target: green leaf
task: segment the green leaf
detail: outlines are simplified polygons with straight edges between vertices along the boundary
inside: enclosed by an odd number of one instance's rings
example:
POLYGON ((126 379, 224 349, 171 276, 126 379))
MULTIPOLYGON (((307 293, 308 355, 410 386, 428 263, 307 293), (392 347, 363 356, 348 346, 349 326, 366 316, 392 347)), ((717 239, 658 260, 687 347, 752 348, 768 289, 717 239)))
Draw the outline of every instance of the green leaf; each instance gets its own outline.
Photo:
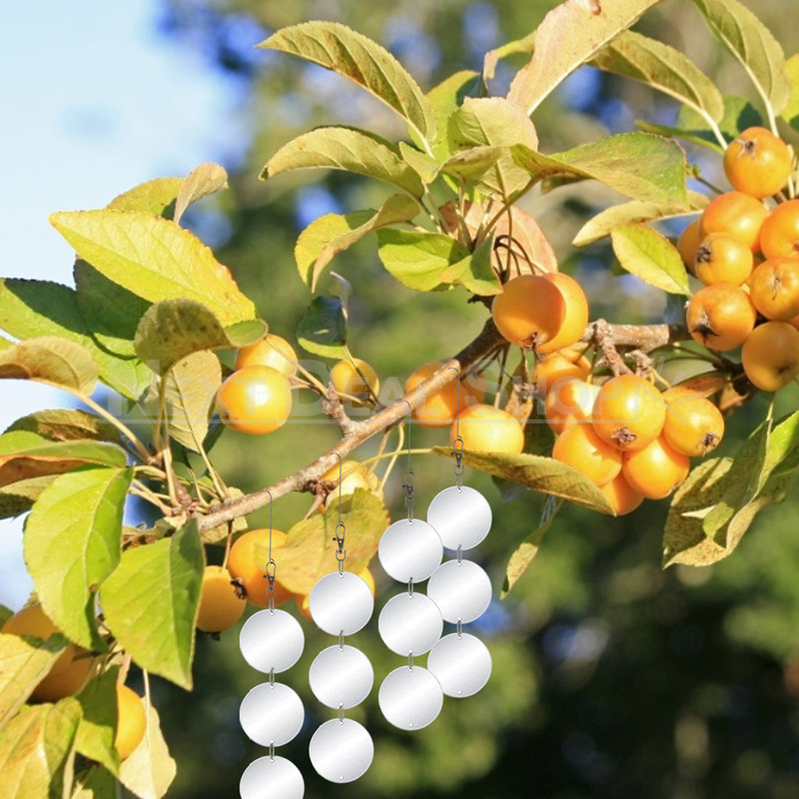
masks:
POLYGON ((85 464, 91 463, 122 468, 126 467, 126 456, 122 450, 110 444, 88 441, 51 441, 37 434, 25 431, 11 431, 0 436, 0 488, 22 481, 44 476, 62 474, 85 464))
POLYGON ((686 205, 688 201, 685 177, 687 165, 684 151, 675 141, 642 132, 630 132, 610 136, 599 141, 579 146, 569 151, 545 156, 522 145, 516 145, 512 149, 519 164, 528 170, 531 177, 541 181, 546 178, 595 179, 620 193, 640 201, 686 205))
POLYGON ((799 54, 795 54, 786 61, 786 73, 791 85, 791 94, 788 102, 783 110, 781 115, 791 126, 795 130, 799 130, 799 54))
POLYGON ((133 342, 137 326, 141 318, 150 306, 151 302, 124 288, 111 280, 85 261, 77 258, 73 270, 77 293, 76 297, 79 308, 94 339, 113 354, 126 358, 135 357, 135 348, 133 342))
POLYGON ((614 252, 622 268, 653 286, 669 293, 689 295, 690 291, 687 271, 675 246, 663 235, 643 224, 635 223, 614 229, 610 235, 614 252))
POLYGON ((71 784, 74 758, 74 744, 80 717, 80 704, 73 698, 67 698, 54 705, 45 704, 24 709, 0 731, 0 795, 5 799, 63 799, 71 784))
POLYGON ((0 604, 0 627, 2 627, 9 618, 14 615, 14 611, 13 611, 4 605, 0 604))
POLYGON ((562 498, 548 514, 543 518, 539 525, 513 552, 506 567, 506 574, 500 598, 505 598, 518 580, 525 572, 539 552, 541 544, 546 534, 552 525, 556 516, 565 503, 562 498))
POLYGON ((252 320, 225 327, 215 313, 200 302, 187 299, 157 301, 142 318, 136 331, 135 344, 138 357, 157 373, 164 375, 178 362, 192 353, 215 348, 237 348, 253 344, 265 335, 268 327, 260 320, 252 320))
POLYGON ((513 55, 524 55, 531 56, 535 48, 535 30, 522 38, 508 42, 493 50, 487 52, 484 57, 482 76, 485 83, 493 80, 496 74, 496 67, 499 61, 513 55))
POLYGON ((425 190, 417 172, 401 159, 394 145, 372 134, 352 128, 342 127, 325 127, 315 129, 290 141, 269 159, 260 176, 265 180, 290 171, 313 168, 327 168, 347 171, 384 181, 400 188, 416 197, 421 197, 425 190))
POLYGON ((221 364, 215 355, 207 351, 201 351, 192 354, 178 362, 168 374, 166 388, 167 416, 169 420, 169 431, 172 438, 191 451, 198 452, 208 432, 210 412, 218 389, 222 381, 221 364))
MULTIPOLYGON (((570 501, 601 513, 612 515, 613 511, 601 491, 577 469, 548 457, 525 454, 514 454, 475 452, 465 450, 463 454, 463 462, 467 465, 492 475, 524 485, 531 489, 570 501)), ((451 449, 437 446, 432 449, 437 454, 451 457, 451 449)))
POLYGON ((120 799, 119 785, 115 776, 103 767, 94 764, 76 774, 76 791, 69 799, 120 799))
POLYGON ((98 586, 117 566, 121 552, 121 527, 125 498, 132 479, 132 471, 90 466, 81 468, 58 477, 42 492, 26 522, 24 538, 25 560, 44 610, 60 630, 72 640, 88 649, 104 650, 105 646, 97 631, 95 595, 98 586))
POLYGON ((491 172, 500 160, 512 152, 511 148, 497 145, 478 146, 451 156, 441 166, 442 171, 455 176, 463 181, 476 185, 487 175, 491 172))
POLYGON ((141 184, 121 194, 109 203, 107 207, 113 210, 126 210, 139 211, 171 219, 174 212, 175 204, 181 188, 184 182, 183 178, 158 178, 141 184))
MULTIPOLYGON (((324 514, 317 514, 294 525, 290 530, 284 547, 280 549, 276 559, 280 583, 290 591, 300 594, 308 594, 318 579, 337 569, 335 531, 338 521, 338 502, 330 502, 324 514)), ((341 511, 341 521, 345 526, 346 569, 356 573, 367 565, 376 552, 380 537, 390 522, 389 515, 380 498, 370 491, 358 489, 351 496, 342 498, 341 511)), ((263 562, 268 561, 268 551, 263 553, 263 562)))
POLYGON ((572 0, 561 4, 547 14, 535 33, 535 46, 531 60, 517 73, 511 84, 507 98, 524 109, 528 115, 575 69, 588 61, 617 35, 634 24, 646 10, 657 4, 661 0, 629 0, 576 2, 572 0))
POLYGON ((698 566, 707 566, 727 556, 727 551, 703 531, 703 520, 720 499, 725 489, 725 478, 732 464, 732 458, 711 458, 702 462, 692 470, 687 478, 674 494, 668 514, 663 539, 663 567, 679 564, 698 566))
POLYGON ((431 143, 433 155, 441 161, 451 154, 448 144, 448 119, 463 103, 466 98, 471 95, 480 94, 480 74, 470 70, 463 70, 455 73, 445 79, 427 93, 427 97, 433 109, 436 119, 436 135, 431 143))
POLYGON ((344 215, 336 214, 327 214, 315 220, 300 234, 296 244, 294 253, 301 278, 314 292, 320 276, 325 268, 338 253, 349 248, 366 235, 383 227, 412 220, 421 210, 417 202, 403 194, 395 194, 388 198, 378 211, 371 210, 359 211, 344 215))
POLYGON ((718 123, 724 116, 724 99, 718 88, 697 66, 678 50, 663 43, 631 31, 625 31, 616 38, 593 59, 592 64, 604 70, 643 82, 688 106, 704 117, 718 123))
POLYGON ((378 254, 382 263, 389 273, 405 286, 420 291, 429 291, 438 287, 442 281, 442 274, 451 266, 468 258, 471 254, 467 247, 448 236, 442 234, 390 229, 378 230, 378 254))
POLYGON ((322 296, 316 296, 312 300, 297 329, 297 340, 301 347, 311 353, 331 358, 345 358, 347 353, 346 346, 347 331, 346 320, 342 301, 338 298, 322 296))
POLYGON ((594 242, 610 234, 614 229, 637 223, 642 223, 696 214, 702 211, 709 201, 708 196, 697 192, 688 192, 688 205, 684 206, 678 204, 632 201, 610 207, 590 219, 580 230, 572 242, 573 246, 582 247, 594 242))
MULTIPOLYGON (((448 118, 448 149, 454 153, 476 147, 497 146, 505 148, 520 144, 536 151, 538 144, 538 137, 533 123, 521 108, 505 98, 467 98, 461 107, 448 118)), ((479 188, 498 194, 506 201, 518 197, 529 184, 530 176, 527 170, 517 164, 509 150, 503 149, 495 164, 481 176, 479 188)))
POLYGON ((114 744, 116 735, 117 713, 117 694, 116 687, 119 669, 111 668, 90 681, 77 697, 82 709, 82 715, 77 733, 76 750, 82 755, 92 761, 100 763, 113 774, 117 774, 119 770, 119 756, 114 744))
POLYGON ((54 409, 38 411, 18 419, 9 426, 5 432, 27 431, 52 441, 71 441, 88 440, 109 442, 121 445, 122 441, 120 434, 116 427, 95 414, 79 409, 54 409))
POLYGON ((223 167, 215 163, 208 162, 200 165, 190 172, 183 182, 177 195, 173 217, 175 223, 179 223, 185 211, 190 204, 215 193, 227 187, 227 172, 223 167))
POLYGON ((787 105, 791 92, 790 82, 787 76, 783 50, 773 35, 753 13, 737 0, 694 0, 710 29, 741 63, 766 103, 770 106, 775 114, 779 114, 787 105))
POLYGON ((139 666, 163 677, 188 690, 192 687, 191 668, 194 650, 194 633, 204 562, 203 550, 196 524, 193 520, 172 536, 148 545, 131 548, 124 552, 118 567, 100 587, 100 597, 107 625, 122 647, 129 652, 139 666))
POLYGON ((40 681, 46 676, 69 642, 63 636, 55 635, 44 641, 34 637, 0 633, 0 728, 20 710, 40 681))
POLYGON ((30 379, 61 387, 88 396, 94 391, 99 375, 99 370, 90 353, 81 345, 65 339, 52 336, 44 336, 27 340, 0 351, 0 379, 30 379))
POLYGON ((30 509, 46 487, 55 479, 55 475, 48 475, 41 477, 16 481, 12 485, 0 489, 0 519, 17 517, 30 509))
POLYGON ((197 300, 211 309, 225 326, 255 318, 255 308, 252 302, 242 294, 227 268, 216 261, 210 249, 191 233, 168 220, 136 211, 99 210, 55 213, 50 218, 51 223, 77 251, 78 255, 115 283, 152 302, 184 298, 197 300))
POLYGON ((439 175, 441 164, 437 159, 424 153, 407 143, 401 141, 398 146, 399 152, 402 159, 407 164, 417 173, 424 184, 427 185, 431 184, 439 175))
POLYGON ((489 236, 481 245, 463 259, 445 269, 441 274, 440 278, 442 283, 463 285, 467 290, 478 296, 491 296, 502 292, 502 285, 499 278, 492 265, 493 237, 489 236))
POLYGON ((430 140, 434 137, 436 124, 434 111, 413 78, 389 52, 368 38, 339 23, 314 21, 288 27, 278 31, 258 46, 292 54, 341 74, 367 90, 403 117, 422 138, 430 140))
POLYGON ((166 795, 176 775, 176 764, 169 751, 161 729, 160 718, 154 707, 150 706, 148 710, 147 728, 142 743, 122 764, 120 771, 120 780, 127 789, 141 799, 160 799, 166 795))

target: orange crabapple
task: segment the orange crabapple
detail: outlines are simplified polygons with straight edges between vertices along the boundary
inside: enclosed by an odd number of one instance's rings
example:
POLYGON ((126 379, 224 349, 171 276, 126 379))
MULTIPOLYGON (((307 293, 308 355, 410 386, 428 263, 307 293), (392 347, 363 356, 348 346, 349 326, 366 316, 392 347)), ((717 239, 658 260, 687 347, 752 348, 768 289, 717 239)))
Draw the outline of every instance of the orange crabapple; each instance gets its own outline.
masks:
POLYGON ((617 477, 621 470, 622 454, 618 449, 600 438, 590 424, 576 424, 564 430, 555 441, 552 452, 552 457, 577 469, 599 488, 617 477))
POLYGON ((725 149, 723 160, 724 171, 732 186, 737 190, 758 198, 774 195, 781 191, 786 184, 791 170, 792 160, 790 150, 784 141, 766 128, 755 126, 742 131, 725 149))
POLYGON ((566 302, 563 294, 555 284, 541 276, 526 274, 511 279, 504 285, 502 293, 494 297, 492 304, 492 318, 501 335, 509 342, 523 348, 536 350, 557 335, 566 317, 566 302))
POLYGON ((769 213, 762 201, 748 194, 736 191, 730 191, 715 197, 705 208, 700 219, 700 228, 702 239, 713 232, 722 232, 730 234, 747 244, 754 254, 760 249, 761 229, 769 213))
POLYGON ((686 323, 689 334, 697 341, 712 350, 723 351, 734 349, 742 345, 754 328, 757 315, 755 307, 748 293, 739 286, 723 283, 718 283, 703 288, 696 292, 689 302, 686 311, 686 323))
POLYGON ((657 438, 642 449, 624 454, 622 466, 622 474, 632 489, 650 499, 662 499, 672 493, 686 478, 690 469, 690 458, 671 447, 663 436, 657 438))

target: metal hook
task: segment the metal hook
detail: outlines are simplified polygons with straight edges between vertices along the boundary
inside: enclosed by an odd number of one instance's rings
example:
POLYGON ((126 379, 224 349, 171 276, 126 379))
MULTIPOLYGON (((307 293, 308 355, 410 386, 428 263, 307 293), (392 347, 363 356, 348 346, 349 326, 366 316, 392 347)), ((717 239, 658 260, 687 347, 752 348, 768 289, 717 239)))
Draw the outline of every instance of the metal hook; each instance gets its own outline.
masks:
POLYGON ((341 456, 337 451, 333 453, 339 460, 339 474, 338 497, 338 520, 333 538, 337 544, 336 558, 339 565, 339 572, 343 574, 343 564, 346 557, 346 551, 344 548, 346 527, 341 520, 342 485, 343 477, 343 462, 341 456))
POLYGON ((452 453, 456 460, 454 471, 456 478, 456 483, 459 490, 461 489, 461 479, 464 471, 464 467, 462 462, 464 443, 459 431, 460 399, 460 392, 461 372, 456 368, 452 366, 448 368, 456 372, 457 376, 456 391, 456 435, 453 441, 453 446, 452 453))
POLYGON ((407 437, 408 443, 408 463, 403 485, 407 493, 405 500, 405 504, 408 511, 408 521, 413 524, 413 512, 415 504, 414 490, 415 488, 415 475, 411 466, 411 430, 412 408, 409 401, 403 398, 400 400, 404 402, 408 405, 408 433, 407 437))
POLYGON ((269 609, 274 611, 274 602, 276 594, 275 584, 276 576, 276 563, 273 557, 272 550, 273 512, 273 498, 270 489, 263 489, 269 496, 270 501, 269 506, 270 511, 269 522, 269 557, 263 577, 268 580, 267 595, 269 602, 269 609))

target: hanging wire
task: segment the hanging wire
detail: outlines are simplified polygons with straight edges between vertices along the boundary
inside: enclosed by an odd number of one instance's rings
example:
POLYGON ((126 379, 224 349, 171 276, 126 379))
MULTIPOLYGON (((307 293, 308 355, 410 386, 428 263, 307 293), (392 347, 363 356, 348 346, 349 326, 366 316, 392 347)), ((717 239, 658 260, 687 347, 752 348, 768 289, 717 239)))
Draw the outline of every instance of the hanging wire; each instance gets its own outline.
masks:
POLYGON ((454 440, 452 453, 456 460, 454 471, 456 478, 456 484, 459 491, 462 489, 462 476, 464 472, 464 466, 462 462, 464 443, 459 431, 460 399, 460 371, 454 367, 448 367, 455 371, 458 376, 456 387, 456 435, 454 440))
POLYGON ((414 520, 413 515, 415 503, 414 491, 415 487, 415 475, 411 466, 411 427, 412 409, 410 403, 404 399, 403 400, 408 406, 408 427, 407 442, 408 446, 406 474, 404 478, 403 487, 406 491, 405 503, 408 513, 408 520, 412 525, 414 520))
POLYGON ((343 464, 341 456, 338 452, 334 453, 339 460, 338 510, 338 520, 333 538, 337 544, 336 558, 338 562, 338 567, 339 573, 343 575, 344 571, 344 561, 346 558, 346 551, 344 547, 346 527, 341 520, 342 487, 341 487, 343 476, 343 464))
POLYGON ((274 608, 276 592, 275 584, 276 580, 276 563, 273 557, 272 547, 273 515, 273 500, 272 495, 268 488, 263 490, 269 494, 270 502, 269 506, 270 510, 269 527, 269 556, 264 577, 268 580, 267 591, 268 605, 270 612, 274 612, 274 608))

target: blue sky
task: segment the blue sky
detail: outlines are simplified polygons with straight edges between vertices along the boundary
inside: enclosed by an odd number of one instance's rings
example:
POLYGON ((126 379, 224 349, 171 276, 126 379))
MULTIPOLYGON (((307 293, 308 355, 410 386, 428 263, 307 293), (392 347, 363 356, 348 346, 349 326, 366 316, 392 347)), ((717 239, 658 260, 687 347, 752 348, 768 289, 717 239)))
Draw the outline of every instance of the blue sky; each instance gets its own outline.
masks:
MULTIPOLYGON (((62 3, 29 0, 5 6, 0 41, 4 64, 0 103, 0 163, 4 186, 0 198, 0 233, 3 245, 0 260, 0 275, 52 280, 71 284, 72 252, 46 220, 52 211, 98 208, 126 189, 155 176, 184 175, 201 162, 216 159, 227 149, 237 99, 231 86, 187 50, 157 35, 158 0, 115 2, 84 0, 62 3)), ((15 609, 24 603, 31 588, 21 555, 21 520, 0 523, 0 603, 15 609)), ((32 409, 66 405, 68 398, 21 381, 3 381, 0 387, 0 430, 32 409)))

